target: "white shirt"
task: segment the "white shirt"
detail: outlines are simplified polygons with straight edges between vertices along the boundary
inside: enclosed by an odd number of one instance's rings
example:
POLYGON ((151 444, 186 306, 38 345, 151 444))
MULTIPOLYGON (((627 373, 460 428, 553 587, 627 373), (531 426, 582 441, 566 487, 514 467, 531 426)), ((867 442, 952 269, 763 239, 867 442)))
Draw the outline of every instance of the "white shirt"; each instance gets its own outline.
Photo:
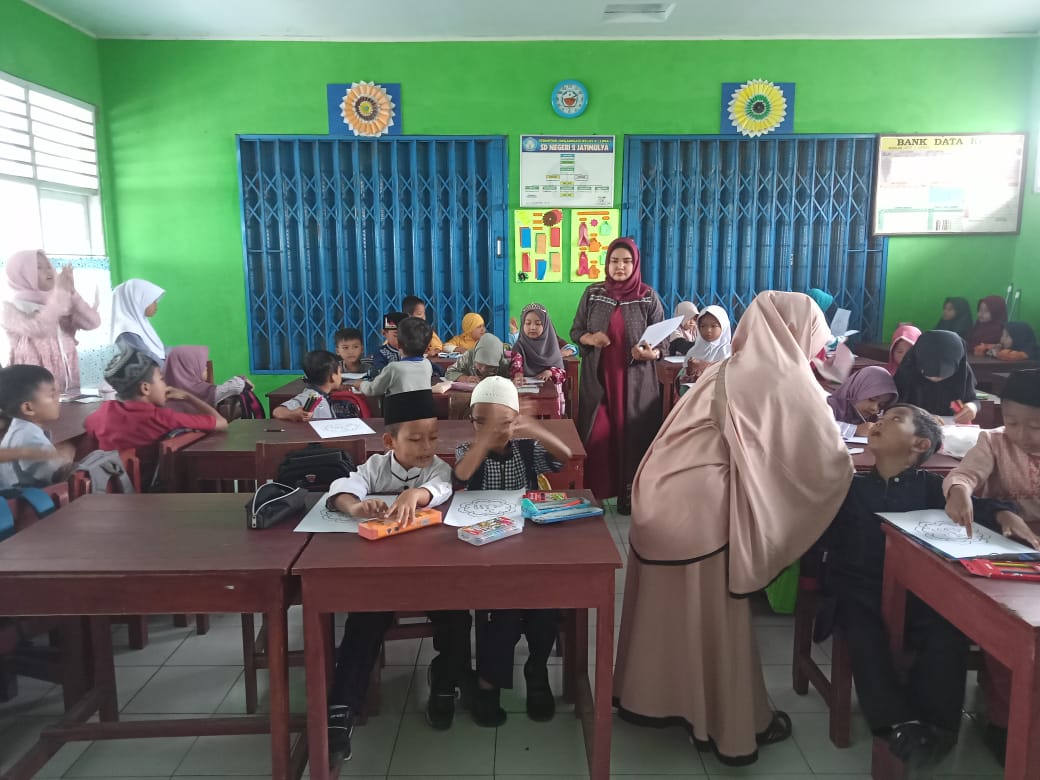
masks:
MULTIPOLYGON (((21 487, 39 487, 51 484, 54 473, 61 465, 59 459, 38 461, 22 460, 0 463, 0 488, 21 487)), ((43 429, 36 424, 20 418, 13 418, 7 431, 0 443, 1 448, 31 447, 54 450, 54 446, 43 429)))
POLYGON ((391 452, 371 456, 351 475, 337 479, 330 485, 329 502, 340 494, 350 494, 363 501, 371 494, 398 494, 407 489, 416 488, 426 489, 432 495, 428 507, 435 507, 447 501, 452 495, 452 471, 449 465, 435 455, 429 467, 406 469, 397 461, 395 454, 391 452))

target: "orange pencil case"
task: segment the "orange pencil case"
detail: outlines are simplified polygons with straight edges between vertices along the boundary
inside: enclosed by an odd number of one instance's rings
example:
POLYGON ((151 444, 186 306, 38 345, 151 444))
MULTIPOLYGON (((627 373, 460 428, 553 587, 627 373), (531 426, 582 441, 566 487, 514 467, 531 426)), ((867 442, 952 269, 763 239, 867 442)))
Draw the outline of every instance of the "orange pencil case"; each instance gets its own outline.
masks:
POLYGON ((442 523, 442 514, 440 510, 427 508, 418 511, 414 522, 404 528, 399 521, 392 521, 387 519, 373 518, 360 522, 358 526, 358 532, 361 537, 371 540, 376 540, 417 530, 442 523))

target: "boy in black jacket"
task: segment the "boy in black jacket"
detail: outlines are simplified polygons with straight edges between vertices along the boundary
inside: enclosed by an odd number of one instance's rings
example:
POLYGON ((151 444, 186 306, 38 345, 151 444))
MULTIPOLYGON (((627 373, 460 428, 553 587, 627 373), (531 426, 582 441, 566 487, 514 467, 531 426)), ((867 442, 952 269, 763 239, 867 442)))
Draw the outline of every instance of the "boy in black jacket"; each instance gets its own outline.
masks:
MULTIPOLYGON (((966 637, 925 604, 911 595, 907 603, 906 638, 914 659, 905 677, 896 668, 882 616, 881 595, 886 540, 876 513, 946 508, 941 476, 917 468, 941 447, 943 433, 934 417, 918 407, 902 403, 890 408, 870 433, 867 447, 877 462, 872 472, 855 476, 845 500, 823 541, 829 552, 827 568, 837 601, 837 622, 848 641, 854 682, 862 709, 875 735, 887 737, 891 752, 910 767, 924 767, 938 762, 956 743, 964 697, 968 646, 966 637)), ((1010 504, 973 498, 975 517, 985 526, 1015 533, 1018 518, 1010 504)))

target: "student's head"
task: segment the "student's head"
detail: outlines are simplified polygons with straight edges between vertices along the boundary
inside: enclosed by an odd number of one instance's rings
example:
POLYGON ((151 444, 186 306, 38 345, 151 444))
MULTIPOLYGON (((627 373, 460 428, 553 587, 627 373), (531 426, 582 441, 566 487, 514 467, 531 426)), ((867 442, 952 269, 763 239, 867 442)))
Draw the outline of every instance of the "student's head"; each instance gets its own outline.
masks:
POLYGON ((710 313, 705 312, 700 315, 697 320, 698 330, 700 337, 706 341, 713 342, 717 340, 722 334, 723 328, 717 317, 710 313))
POLYGON ((395 349, 399 349, 398 332, 399 323, 407 316, 402 312, 395 312, 388 312, 384 317, 382 332, 387 344, 395 349))
POLYGON ((431 341, 433 332, 431 327, 425 320, 411 316, 403 319, 398 325, 397 336, 401 353, 407 357, 419 357, 424 355, 431 341))
POLYGON ((143 279, 130 279, 114 287, 112 301, 114 322, 118 323, 122 321, 137 322, 142 315, 149 318, 156 314, 159 301, 165 292, 161 287, 143 279))
POLYGON ((426 304, 424 300, 416 296, 407 296, 402 302, 402 311, 408 316, 426 320, 426 304))
POLYGON ((545 317, 544 309, 540 312, 537 310, 529 310, 523 315, 522 329, 525 336, 531 339, 540 339, 545 329, 544 321, 545 317))
POLYGON ((833 304, 835 299, 833 295, 821 289, 813 287, 809 289, 808 294, 817 304, 825 314, 833 304))
POLYGON ((1030 359, 1034 358, 1037 347, 1036 333, 1028 323, 1015 321, 1005 323, 1000 342, 1003 349, 1025 352, 1030 359))
POLYGON ((965 360, 964 342, 959 335, 951 331, 933 330, 922 334, 912 349, 914 365, 921 376, 932 382, 941 382, 953 376, 965 360))
POLYGON ((60 409, 59 395, 54 383, 54 377, 48 370, 40 366, 21 364, 13 364, 0 370, 0 415, 11 418, 20 418, 36 423, 52 421, 59 417, 60 409))
POLYGON ((893 363, 897 366, 901 364, 905 356, 913 345, 905 339, 900 339, 893 343, 891 350, 891 356, 893 363))
POLYGON ((157 364, 148 354, 129 348, 124 348, 107 365, 104 372, 104 378, 115 390, 120 400, 128 401, 132 400, 145 401, 161 407, 166 402, 167 385, 157 364))
POLYGON ((878 423, 874 425, 868 437, 868 449, 877 457, 906 458, 910 465, 920 465, 937 452, 942 444, 942 431, 936 418, 922 408, 909 404, 896 404, 885 411, 878 423))
POLYGON ((1040 369, 1012 371, 1002 393, 1001 402, 1004 424, 1004 435, 1022 450, 1031 455, 1040 455, 1040 369))
POLYGON ((383 411, 385 425, 383 439, 386 448, 393 451, 398 462, 405 468, 422 468, 430 465, 435 455, 438 436, 438 424, 431 390, 427 389, 388 395, 383 400, 383 411))
POLYGON ((343 328, 335 332, 334 338, 336 353, 345 364, 355 365, 360 361, 363 351, 363 339, 360 330, 353 328, 343 328))
POLYGON ((698 319, 699 313, 698 307, 693 303, 688 301, 682 301, 675 307, 674 314, 675 317, 684 317, 680 327, 685 330, 691 330, 696 324, 698 319))
POLYGON ((474 375, 483 378, 497 375, 505 350, 503 342, 492 334, 484 334, 478 341, 473 350, 473 365, 474 375))
POLYGON ((478 434, 489 429, 496 434, 491 443, 495 449, 502 449, 511 440, 519 412, 519 393, 514 383, 503 377, 493 376, 481 380, 474 388, 471 397, 471 420, 478 434))
POLYGON ((979 301, 977 309, 977 321, 981 323, 994 322, 1002 323, 1007 321, 1007 308, 1005 299, 999 296, 987 296, 979 301))
POLYGON ((7 260, 5 267, 9 288, 14 298, 39 303, 45 303, 56 284, 56 272, 43 250, 23 250, 14 253, 7 260))
POLYGON ((477 313, 470 312, 465 315, 462 320, 462 333, 467 336, 475 340, 479 339, 487 332, 484 319, 477 313))
POLYGON ((340 360, 336 355, 326 350, 313 350, 304 355, 302 368, 307 382, 311 385, 318 387, 329 385, 334 389, 340 387, 342 381, 340 360))
POLYGON ((944 303, 942 314, 942 319, 948 321, 955 319, 957 317, 958 313, 953 300, 948 298, 944 303))

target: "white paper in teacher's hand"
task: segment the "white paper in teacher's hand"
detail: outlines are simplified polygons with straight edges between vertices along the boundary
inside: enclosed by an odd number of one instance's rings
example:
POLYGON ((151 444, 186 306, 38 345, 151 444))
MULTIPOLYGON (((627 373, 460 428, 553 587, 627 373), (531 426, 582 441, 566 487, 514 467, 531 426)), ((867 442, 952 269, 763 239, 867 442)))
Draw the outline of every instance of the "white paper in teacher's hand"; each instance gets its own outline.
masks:
POLYGON ((363 435, 374 435, 375 431, 359 418, 345 418, 341 419, 313 420, 308 423, 322 439, 363 435))
POLYGON ((648 345, 654 347, 666 340, 681 324, 685 318, 681 316, 662 321, 662 322, 649 325, 644 332, 639 341, 648 345))
MULTIPOLYGON (((369 518, 358 518, 333 510, 327 509, 326 504, 331 494, 326 492, 303 518, 294 531, 305 533, 327 533, 331 532, 348 533, 358 533, 358 523, 369 518)), ((391 506, 398 497, 394 495, 369 495, 365 500, 382 500, 387 506, 391 506)))

